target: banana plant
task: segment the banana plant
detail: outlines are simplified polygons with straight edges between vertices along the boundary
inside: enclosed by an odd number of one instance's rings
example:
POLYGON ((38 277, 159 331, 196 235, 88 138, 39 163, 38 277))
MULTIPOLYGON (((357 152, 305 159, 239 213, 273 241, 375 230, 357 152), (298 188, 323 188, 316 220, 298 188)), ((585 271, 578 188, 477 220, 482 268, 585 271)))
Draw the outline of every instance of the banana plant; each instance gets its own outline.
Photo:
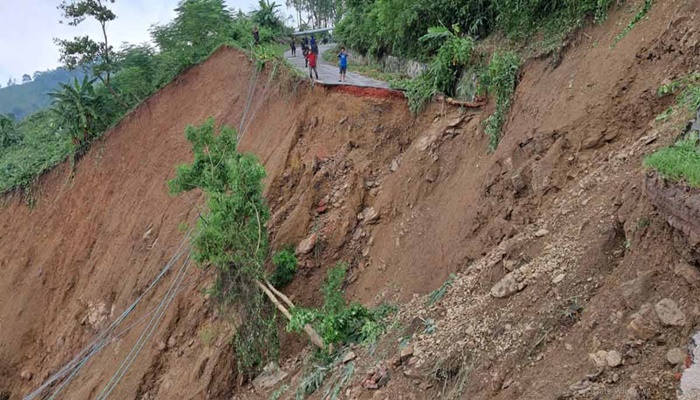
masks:
POLYGON ((51 109, 56 126, 63 132, 68 134, 73 144, 78 148, 82 148, 101 132, 104 124, 102 113, 102 100, 95 92, 94 83, 96 79, 89 79, 86 75, 81 82, 76 77, 71 84, 60 84, 60 89, 49 93, 53 101, 51 109))

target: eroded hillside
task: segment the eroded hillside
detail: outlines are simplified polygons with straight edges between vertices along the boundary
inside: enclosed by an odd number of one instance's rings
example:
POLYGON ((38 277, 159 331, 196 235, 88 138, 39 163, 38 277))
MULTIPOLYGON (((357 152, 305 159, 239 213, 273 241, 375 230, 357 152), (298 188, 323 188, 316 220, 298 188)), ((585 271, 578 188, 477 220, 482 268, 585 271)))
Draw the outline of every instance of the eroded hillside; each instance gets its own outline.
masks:
MULTIPOLYGON (((563 398, 674 398, 680 368, 668 362, 667 351, 687 345, 700 312, 694 303, 699 290, 678 272, 678 265, 696 268, 684 239, 646 197, 642 156, 676 138, 678 129, 653 121, 672 101, 655 96, 660 83, 700 68, 699 1, 656 3, 636 32, 609 49, 625 13, 613 14, 605 24, 584 30, 569 41, 554 64, 550 56, 529 60, 524 67, 500 146, 490 154, 482 126, 493 105, 464 110, 436 102, 414 119, 402 98, 370 97, 300 84, 284 73, 268 70, 256 81, 248 58, 233 49, 222 49, 153 96, 91 148, 70 178, 68 164, 45 175, 30 194, 35 205, 28 208, 20 194, 7 197, 0 221, 0 392, 17 399, 33 391, 54 374, 141 295, 186 238, 179 224, 196 220, 200 196, 169 197, 165 181, 174 176, 174 166, 192 158, 183 130, 189 124, 199 124, 209 117, 243 130, 241 149, 257 154, 267 169, 266 192, 272 213, 268 229, 275 249, 307 239, 313 245, 302 255, 300 272, 285 291, 297 304, 318 305, 318 288, 326 270, 340 260, 348 263, 347 296, 372 306, 385 300, 401 304, 396 330, 390 330, 375 352, 356 348, 355 371, 339 392, 342 398, 428 398, 432 397, 524 399, 563 398), (428 306, 423 296, 442 286, 452 273, 458 273, 440 300, 428 306), (655 320, 659 302, 684 315, 670 323, 655 320), (377 390, 364 388, 368 370, 376 377, 386 385, 377 390)), ((232 329, 202 292, 212 277, 192 267, 152 340, 148 342, 112 394, 116 398, 267 398, 236 376, 229 340, 232 329)), ((95 398, 109 381, 142 332, 132 328, 95 355, 60 393, 65 398, 95 398)), ((286 384, 296 385, 301 378, 299 352, 307 343, 300 337, 285 333, 282 344, 286 384)), ((171 273, 137 307, 124 326, 137 322, 158 304, 175 274, 171 273)))

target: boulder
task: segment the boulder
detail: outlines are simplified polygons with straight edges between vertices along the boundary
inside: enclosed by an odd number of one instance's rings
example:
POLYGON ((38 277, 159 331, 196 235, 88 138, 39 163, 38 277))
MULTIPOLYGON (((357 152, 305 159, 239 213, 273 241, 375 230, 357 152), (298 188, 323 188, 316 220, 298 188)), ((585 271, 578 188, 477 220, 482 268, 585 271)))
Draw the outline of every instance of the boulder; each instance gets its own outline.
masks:
POLYGON ((517 292, 523 288, 519 285, 513 273, 509 273, 493 286, 490 292, 493 297, 498 298, 505 298, 517 292))
POLYGON ((674 268, 674 273, 679 276, 683 278, 687 283, 691 284, 695 284, 700 282, 700 270, 694 266, 683 261, 676 264, 674 268))
POLYGON ((641 305, 651 292, 652 287, 651 274, 644 274, 636 278, 622 283, 621 290, 622 299, 625 306, 631 309, 636 309, 641 305))
POLYGON ((637 312, 633 314, 627 328, 628 333, 633 337, 637 339, 647 340, 652 338, 660 331, 660 324, 653 307, 649 304, 643 304, 637 312))
POLYGON ((664 326, 683 326, 686 322, 686 318, 685 314, 673 300, 666 298, 657 303, 654 308, 659 319, 664 326))
POLYGON ((298 244, 296 251, 296 255, 304 255, 310 253, 314 248, 318 240, 318 233, 313 233, 298 244))
POLYGON ((286 378, 288 374, 284 371, 282 371, 276 363, 272 362, 265 366, 261 374, 253 380, 253 385, 257 391, 266 391, 272 388, 277 384, 286 378))

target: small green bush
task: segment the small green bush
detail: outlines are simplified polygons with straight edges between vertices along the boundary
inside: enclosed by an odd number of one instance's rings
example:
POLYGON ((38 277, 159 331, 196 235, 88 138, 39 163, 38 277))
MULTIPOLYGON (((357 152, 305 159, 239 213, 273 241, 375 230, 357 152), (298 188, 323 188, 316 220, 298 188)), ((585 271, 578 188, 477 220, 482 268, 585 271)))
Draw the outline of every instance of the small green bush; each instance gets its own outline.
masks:
POLYGON ((287 331, 301 332, 306 324, 311 324, 327 344, 358 343, 368 340, 374 340, 383 333, 383 328, 378 322, 386 316, 385 308, 370 310, 358 303, 347 304, 343 296, 342 285, 346 275, 346 266, 340 263, 335 267, 328 271, 327 277, 322 288, 324 303, 321 309, 308 309, 298 307, 292 310, 292 318, 287 327, 287 331))
POLYGON ((516 85, 521 62, 520 58, 513 52, 504 52, 496 51, 493 55, 486 72, 481 78, 481 82, 488 92, 495 97, 496 107, 494 112, 486 121, 485 131, 489 138, 489 149, 492 151, 496 149, 500 140, 502 133, 502 129, 506 119, 516 85))
POLYGON ((463 69, 471 63, 474 43, 472 38, 460 34, 459 26, 455 25, 452 32, 444 27, 431 27, 425 35, 420 38, 420 42, 433 43, 440 43, 436 56, 430 64, 428 69, 415 79, 404 82, 410 110, 415 114, 425 107, 425 106, 437 92, 441 92, 451 96, 455 94, 456 84, 463 69))
POLYGON ((275 270, 269 279, 273 286, 280 288, 291 282, 296 274, 298 261, 294 253, 294 249, 290 248, 287 248, 274 254, 272 260, 275 270))

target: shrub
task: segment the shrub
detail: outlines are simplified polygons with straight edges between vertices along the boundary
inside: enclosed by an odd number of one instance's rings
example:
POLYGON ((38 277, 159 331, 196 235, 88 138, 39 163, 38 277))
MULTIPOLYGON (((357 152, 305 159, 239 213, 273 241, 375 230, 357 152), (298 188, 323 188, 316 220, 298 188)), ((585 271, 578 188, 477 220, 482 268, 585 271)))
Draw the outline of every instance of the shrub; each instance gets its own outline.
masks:
POLYGON ((495 99, 496 106, 494 112, 486 121, 485 131, 489 138, 489 149, 492 151, 496 149, 500 140, 503 126, 505 122, 517 81, 521 61, 515 53, 511 52, 502 52, 496 51, 493 55, 486 72, 481 78, 481 83, 486 89, 495 99))
POLYGON ((269 279, 273 286, 280 288, 290 283, 293 279, 297 270, 297 264, 298 262, 293 248, 287 248, 274 254, 272 261, 275 268, 274 272, 269 279))
POLYGON ((416 78, 405 82, 406 94, 411 112, 417 113, 425 106, 436 93, 440 92, 450 95, 454 94, 456 84, 463 69, 471 63, 474 41, 469 37, 460 36, 459 27, 455 25, 452 32, 444 27, 433 27, 429 29, 428 33, 420 38, 420 42, 436 42, 441 43, 436 56, 430 64, 428 69, 416 78))
POLYGON ((358 303, 352 303, 348 305, 343 297, 342 285, 346 276, 346 266, 340 263, 336 267, 329 270, 322 288, 324 303, 321 309, 307 309, 299 307, 292 310, 292 318, 287 327, 288 331, 301 332, 306 324, 310 324, 316 328, 318 332, 327 344, 358 343, 367 340, 373 340, 384 331, 378 322, 386 315, 383 308, 376 311, 370 310, 358 303))

